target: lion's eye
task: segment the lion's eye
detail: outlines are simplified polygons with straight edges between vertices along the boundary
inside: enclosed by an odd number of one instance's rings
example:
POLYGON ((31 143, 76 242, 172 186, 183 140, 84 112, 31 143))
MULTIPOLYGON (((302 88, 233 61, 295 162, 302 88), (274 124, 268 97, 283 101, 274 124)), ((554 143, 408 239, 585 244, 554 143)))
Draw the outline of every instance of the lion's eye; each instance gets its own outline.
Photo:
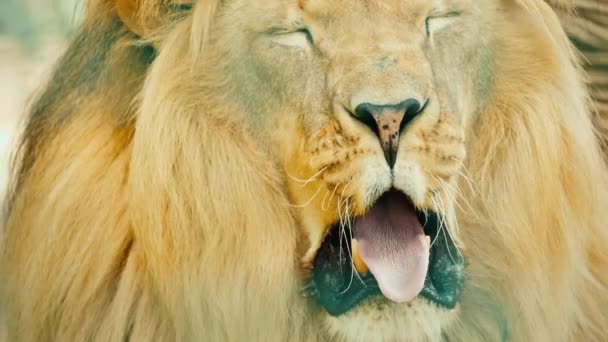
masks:
POLYGON ((305 28, 303 28, 296 31, 285 33, 276 34, 273 40, 279 44, 287 46, 296 47, 300 47, 302 48, 310 46, 313 44, 313 39, 311 34, 309 30, 305 28))
POLYGON ((443 29, 444 28, 453 21, 453 19, 459 15, 457 12, 450 12, 446 14, 438 16, 430 16, 426 18, 425 23, 426 34, 430 36, 433 33, 443 29))

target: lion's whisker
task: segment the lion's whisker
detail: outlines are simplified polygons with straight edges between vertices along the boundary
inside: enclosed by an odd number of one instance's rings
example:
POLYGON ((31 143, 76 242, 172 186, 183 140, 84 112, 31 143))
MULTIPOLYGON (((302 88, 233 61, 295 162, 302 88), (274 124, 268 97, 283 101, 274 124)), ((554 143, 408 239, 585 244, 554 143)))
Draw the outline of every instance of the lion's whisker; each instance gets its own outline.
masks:
POLYGON ((464 209, 460 204, 456 197, 457 196, 465 202, 472 211, 472 208, 468 202, 461 194, 459 190, 460 189, 457 183, 449 183, 445 181, 438 177, 433 177, 436 181, 440 183, 441 189, 449 198, 455 206, 456 206, 463 212, 469 214, 469 212, 464 209), (452 191, 449 189, 453 189, 452 191))
POLYGON ((339 242, 339 256, 340 261, 341 263, 343 259, 342 250, 342 245, 343 241, 342 236, 346 237, 345 233, 346 221, 348 219, 346 211, 342 214, 342 207, 347 204, 346 203, 346 198, 344 198, 343 193, 343 191, 339 199, 338 203, 338 207, 339 211, 338 210, 340 224, 339 225, 339 230, 338 234, 339 242))
MULTIPOLYGON (((355 275, 360 282, 366 287, 366 285, 355 268, 354 265, 353 257, 351 248, 348 243, 346 245, 347 251, 351 261, 351 274, 350 278, 349 283, 345 289, 340 293, 344 293, 348 291, 352 285, 355 275)), ((350 237, 352 242, 352 222, 350 216, 350 207, 347 201, 349 199, 344 199, 346 200, 345 205, 345 212, 347 225, 349 232, 350 237)), ((343 231, 345 239, 348 238, 344 229, 343 231)))
POLYGON ((310 199, 306 202, 304 204, 300 204, 298 205, 289 203, 288 206, 294 208, 303 208, 309 205, 317 196, 320 192, 323 185, 321 183, 318 188, 314 195, 312 195, 310 199))
POLYGON ((333 191, 332 190, 331 195, 327 204, 328 206, 326 207, 325 205, 327 197, 327 196, 329 193, 329 192, 325 194, 322 204, 322 209, 323 211, 327 211, 329 209, 329 205, 330 205, 333 198, 339 185, 340 184, 336 184, 333 191))
MULTIPOLYGON (((349 253, 351 260, 351 284, 349 284, 349 287, 352 283, 352 275, 355 274, 360 282, 365 286, 363 287, 367 287, 363 280, 356 269, 354 265, 354 262, 352 252, 352 244, 349 249, 349 253)), ((348 227, 351 243, 352 243, 353 236, 352 227, 352 219, 350 216, 350 206, 347 204, 348 221, 348 227)))
POLYGON ((461 211, 467 214, 472 216, 477 217, 477 213, 473 207, 470 203, 468 198, 463 194, 461 189, 459 185, 457 183, 453 186, 456 188, 454 192, 455 196, 457 196, 459 200, 455 202, 461 211), (460 206, 460 202, 461 202, 467 207, 468 211, 463 209, 465 208, 460 206))
POLYGON ((458 175, 464 179, 467 183, 472 193, 475 194, 477 193, 476 185, 474 180, 472 176, 465 165, 462 161, 458 161, 460 168, 456 171, 458 175))
POLYGON ((339 242, 339 259, 341 263, 343 259, 342 250, 342 236, 344 233, 346 218, 347 220, 346 212, 342 213, 342 206, 346 204, 347 198, 344 197, 344 192, 350 184, 352 180, 345 185, 339 197, 338 202, 338 214, 340 223, 338 228, 339 230, 338 234, 339 242))
MULTIPOLYGON (((448 212, 440 199, 430 197, 434 207, 436 207, 438 212, 444 215, 439 215, 438 214, 439 226, 437 235, 432 241, 431 245, 434 245, 441 232, 447 235, 454 241, 450 229, 446 224, 443 216, 448 214, 448 212)), ((458 230, 458 223, 453 211, 449 213, 453 222, 452 229, 458 230)), ((446 240, 446 248, 450 257, 452 261, 456 262, 456 260, 452 254, 447 243, 447 238, 443 238, 446 240)), ((462 259, 462 255, 457 247, 457 251, 461 261, 462 259)), ((442 189, 444 193, 446 189, 442 189)))
MULTIPOLYGON (((441 219, 441 215, 438 215, 438 219, 440 220, 439 225, 440 225, 437 233, 435 237, 433 237, 433 240, 430 245, 432 246, 430 247, 434 246, 435 243, 439 235, 441 228, 441 223, 442 225, 441 219)), ((432 204, 435 209, 435 211, 437 211, 439 210, 439 206, 436 202, 435 198, 432 195, 430 199, 432 204)))
POLYGON ((286 173, 289 178, 296 182, 301 183, 302 183, 302 186, 305 186, 311 182, 317 179, 328 167, 329 166, 322 167, 319 171, 309 178, 307 179, 301 179, 292 175, 287 172, 286 173))

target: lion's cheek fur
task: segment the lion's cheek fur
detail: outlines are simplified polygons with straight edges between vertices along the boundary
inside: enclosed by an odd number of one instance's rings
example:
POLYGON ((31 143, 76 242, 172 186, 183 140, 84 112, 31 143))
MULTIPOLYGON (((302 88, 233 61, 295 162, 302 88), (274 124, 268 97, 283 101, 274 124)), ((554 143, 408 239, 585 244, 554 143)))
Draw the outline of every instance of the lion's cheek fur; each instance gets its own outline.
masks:
MULTIPOLYGON (((240 322, 238 332, 227 326, 201 326, 201 332, 192 332, 193 336, 208 337, 208 329, 254 339, 262 339, 274 330, 278 336, 298 333, 297 329, 289 332, 283 329, 293 328, 292 319, 297 319, 305 307, 299 294, 300 278, 298 273, 299 263, 296 255, 297 231, 288 200, 282 190, 284 186, 281 175, 272 159, 260 151, 243 126, 237 124, 240 114, 232 106, 219 103, 213 108, 205 107, 207 118, 228 112, 235 113, 231 119, 214 124, 211 120, 200 118, 197 109, 173 113, 166 99, 169 94, 148 94, 147 99, 160 99, 142 103, 142 110, 136 128, 133 167, 138 172, 132 176, 133 203, 147 203, 140 216, 135 217, 136 234, 148 245, 146 250, 155 251, 150 268, 159 270, 152 273, 163 292, 163 298, 173 298, 167 304, 189 302, 189 306, 170 307, 174 316, 186 326, 195 326, 210 319, 200 315, 231 317, 231 321, 240 322), (157 115, 166 109, 168 115, 157 115), (146 137, 153 137, 155 141, 147 141, 146 137), (156 222, 168 222, 160 227, 156 222), (198 130, 191 130, 194 123, 198 130), (201 165, 206 171, 201 174, 201 165), (173 156, 166 160, 162 156, 173 156), (149 189, 157 189, 151 194, 149 189)), ((162 68, 164 58, 172 59, 174 55, 159 56, 158 67, 152 69, 150 77, 154 84, 172 82, 171 71, 162 68)), ((183 98, 176 94, 174 107, 184 108, 183 98)))
MULTIPOLYGON (((578 339, 585 334, 599 337, 597 330, 585 332, 578 327, 596 325, 594 314, 583 317, 571 314, 573 310, 594 311, 592 292, 599 291, 600 284, 586 281, 586 274, 597 274, 596 268, 605 261, 587 259, 591 239, 605 239, 604 223, 598 222, 599 205, 607 200, 605 191, 594 191, 606 185, 606 176, 597 145, 590 134, 582 136, 581 131, 591 131, 590 117, 584 113, 584 89, 569 54, 563 44, 568 44, 561 34, 554 16, 547 13, 547 27, 539 26, 532 34, 519 32, 517 27, 503 27, 504 33, 498 37, 511 37, 499 43, 498 49, 493 92, 498 96, 477 121, 475 128, 477 135, 470 137, 467 170, 478 183, 473 189, 463 181, 461 187, 471 207, 459 208, 459 221, 466 248, 463 252, 468 261, 469 286, 463 297, 462 318, 475 317, 477 308, 468 310, 468 304, 485 301, 498 328, 514 339, 578 339), (537 61, 522 65, 508 62, 517 60, 537 61), (511 84, 519 84, 516 92, 511 84)), ((512 9, 510 21, 523 21, 535 25, 529 14, 522 10, 512 9)), ((537 9, 544 14, 548 9, 542 6, 537 9)), ((606 284, 606 277, 600 276, 600 283, 606 284)))

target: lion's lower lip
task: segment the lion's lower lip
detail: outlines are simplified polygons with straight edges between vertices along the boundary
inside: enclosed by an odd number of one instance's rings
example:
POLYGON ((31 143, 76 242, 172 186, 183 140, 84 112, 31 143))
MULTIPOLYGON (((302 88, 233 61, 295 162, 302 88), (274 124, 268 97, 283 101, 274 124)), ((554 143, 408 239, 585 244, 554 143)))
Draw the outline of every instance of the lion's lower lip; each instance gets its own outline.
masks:
MULTIPOLYGON (((324 309, 333 316, 338 316, 356 307, 369 297, 381 295, 377 282, 371 273, 363 275, 357 273, 353 267, 348 252, 350 239, 340 238, 339 228, 334 227, 323 243, 314 261, 313 270, 307 289, 324 309)), ((463 263, 453 242, 444 229, 440 229, 440 218, 436 213, 430 212, 425 215, 421 213, 419 219, 424 225, 425 233, 431 236, 433 242, 431 250, 428 269, 423 288, 420 295, 439 306, 452 310, 456 304, 464 282, 463 263)))

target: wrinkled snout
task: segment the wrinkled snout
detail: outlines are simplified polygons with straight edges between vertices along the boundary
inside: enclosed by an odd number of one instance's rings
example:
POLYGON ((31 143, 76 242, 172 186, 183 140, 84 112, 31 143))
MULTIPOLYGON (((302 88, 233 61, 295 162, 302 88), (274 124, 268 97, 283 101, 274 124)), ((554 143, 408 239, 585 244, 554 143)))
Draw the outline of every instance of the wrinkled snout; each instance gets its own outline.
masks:
POLYGON ((418 116, 423 114, 429 99, 431 73, 423 54, 405 50, 398 50, 379 54, 373 54, 373 58, 362 56, 350 56, 350 65, 355 65, 354 71, 341 78, 338 92, 341 96, 340 102, 345 103, 344 107, 349 111, 351 118, 364 125, 378 140, 388 164, 392 168, 396 161, 401 136, 411 122, 418 116))
POLYGON ((419 114, 423 111, 424 107, 417 98, 409 98, 397 104, 384 104, 362 103, 356 106, 354 114, 355 118, 366 125, 377 135, 383 150, 388 165, 392 168, 395 164, 400 135, 406 126, 419 114))

